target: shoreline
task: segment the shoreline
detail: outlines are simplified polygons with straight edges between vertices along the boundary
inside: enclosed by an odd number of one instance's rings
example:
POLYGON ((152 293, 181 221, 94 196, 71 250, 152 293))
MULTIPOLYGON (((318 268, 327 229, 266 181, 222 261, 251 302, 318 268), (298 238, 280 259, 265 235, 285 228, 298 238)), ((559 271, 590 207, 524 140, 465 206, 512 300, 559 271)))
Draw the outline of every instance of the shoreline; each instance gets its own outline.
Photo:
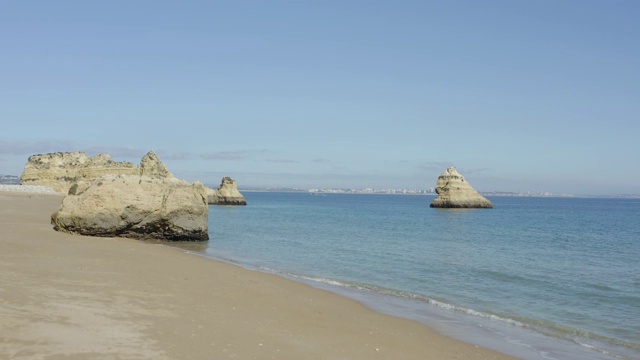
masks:
POLYGON ((28 193, 0 192, 0 226, 5 229, 0 236, 0 280, 3 291, 0 306, 7 325, 0 328, 0 356, 15 359, 38 359, 55 356, 103 358, 116 356, 133 359, 219 358, 334 359, 433 359, 452 358, 513 359, 507 355, 456 340, 436 332, 417 322, 379 313, 354 300, 292 280, 191 254, 170 246, 160 246, 131 239, 84 237, 55 232, 49 223, 50 214, 59 206, 63 196, 28 193))
POLYGON ((297 274, 260 266, 230 258, 213 256, 206 253, 206 245, 173 243, 164 245, 174 247, 188 253, 246 269, 272 275, 333 293, 339 296, 354 300, 375 312, 419 323, 438 334, 469 344, 473 344, 518 359, 559 359, 575 357, 588 360, 629 359, 634 358, 634 354, 624 347, 618 348, 613 352, 609 351, 611 344, 600 343, 598 347, 574 340, 554 336, 513 319, 457 306, 430 298, 408 293, 400 294, 390 292, 386 289, 365 284, 345 282, 318 277, 297 274))

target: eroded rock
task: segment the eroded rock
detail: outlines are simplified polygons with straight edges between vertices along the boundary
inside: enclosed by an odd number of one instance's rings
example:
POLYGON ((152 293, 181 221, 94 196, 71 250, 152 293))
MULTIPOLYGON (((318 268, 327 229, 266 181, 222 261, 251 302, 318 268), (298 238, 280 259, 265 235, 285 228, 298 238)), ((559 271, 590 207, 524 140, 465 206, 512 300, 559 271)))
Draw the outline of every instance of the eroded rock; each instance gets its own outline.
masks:
POLYGON ((52 215, 51 222, 59 231, 82 235, 112 237, 116 236, 143 239, 155 239, 175 241, 208 241, 208 210, 205 186, 198 182, 191 183, 171 177, 166 177, 139 175, 105 175, 97 178, 90 182, 85 181, 77 183, 65 198, 59 210, 52 215))
POLYGON ((150 151, 142 159, 138 168, 132 162, 115 162, 109 154, 101 154, 91 157, 82 152, 62 152, 34 155, 29 157, 20 179, 21 185, 35 185, 46 186, 65 195, 74 184, 84 181, 91 181, 98 177, 106 175, 139 175, 163 177, 174 177, 154 152, 150 151))
POLYGON ((223 177, 221 184, 216 190, 208 188, 207 189, 208 204, 213 205, 245 205, 247 204, 246 200, 243 195, 239 192, 237 186, 236 181, 229 177, 223 177))
POLYGON ((437 208, 493 208, 492 203, 477 192, 454 167, 448 167, 438 178, 435 191, 438 195, 430 205, 430 207, 437 208))

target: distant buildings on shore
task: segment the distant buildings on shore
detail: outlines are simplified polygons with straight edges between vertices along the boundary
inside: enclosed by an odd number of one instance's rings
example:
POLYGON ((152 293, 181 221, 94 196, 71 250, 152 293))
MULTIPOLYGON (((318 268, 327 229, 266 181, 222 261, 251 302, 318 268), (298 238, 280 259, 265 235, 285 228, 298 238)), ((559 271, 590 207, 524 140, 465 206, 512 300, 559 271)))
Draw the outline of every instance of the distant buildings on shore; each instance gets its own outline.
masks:
POLYGON ((0 184, 5 185, 19 185, 20 183, 19 177, 18 176, 8 175, 1 175, 0 178, 0 184))
POLYGON ((358 189, 354 188, 297 188, 275 187, 247 187, 242 189, 242 191, 253 192, 298 192, 314 194, 388 194, 411 195, 436 195, 434 187, 426 190, 410 189, 385 189, 363 188, 358 189))
MULTIPOLYGON (((240 190, 243 192, 296 192, 313 194, 363 194, 416 195, 436 196, 435 188, 421 189, 398 189, 352 188, 297 188, 275 187, 247 187, 240 190)), ((500 196, 505 197, 546 197, 587 198, 640 198, 640 194, 593 195, 565 194, 560 194, 548 192, 504 192, 494 191, 492 192, 480 192, 482 196, 496 197, 500 196)))
POLYGON ((312 193, 325 193, 348 194, 392 194, 415 195, 435 195, 435 188, 429 188, 428 190, 408 189, 376 189, 372 188, 352 189, 315 188, 314 188, 306 189, 307 192, 312 193))

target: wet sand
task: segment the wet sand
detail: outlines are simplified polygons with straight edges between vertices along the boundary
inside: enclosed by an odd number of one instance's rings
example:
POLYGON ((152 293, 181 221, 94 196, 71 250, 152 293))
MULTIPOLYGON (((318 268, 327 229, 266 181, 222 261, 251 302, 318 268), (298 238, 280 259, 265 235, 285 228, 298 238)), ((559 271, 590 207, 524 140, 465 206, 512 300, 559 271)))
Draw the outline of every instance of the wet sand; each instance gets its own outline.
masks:
POLYGON ((84 237, 55 232, 50 224, 50 216, 59 206, 63 196, 25 193, 0 192, 0 359, 336 359, 511 359, 505 355, 441 335, 416 322, 378 313, 350 299, 294 281, 186 253, 176 248, 129 239, 84 237))

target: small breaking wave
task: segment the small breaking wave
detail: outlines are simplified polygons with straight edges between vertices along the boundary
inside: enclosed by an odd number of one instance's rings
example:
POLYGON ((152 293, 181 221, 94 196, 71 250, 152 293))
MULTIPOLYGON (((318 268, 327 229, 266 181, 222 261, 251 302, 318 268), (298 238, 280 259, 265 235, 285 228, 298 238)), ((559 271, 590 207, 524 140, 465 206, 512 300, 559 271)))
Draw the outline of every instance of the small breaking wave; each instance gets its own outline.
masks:
MULTIPOLYGON (((503 315, 484 312, 455 305, 444 300, 439 300, 423 295, 372 285, 353 282, 341 281, 319 277, 296 274, 265 267, 260 267, 256 270, 264 271, 288 278, 312 284, 313 283, 362 292, 371 292, 373 296, 382 295, 419 302, 445 310, 475 318, 481 319, 535 332, 543 335, 564 340, 577 345, 583 348, 613 359, 631 359, 640 349, 640 344, 624 342, 566 326, 527 318, 513 318, 503 315), (617 348, 621 351, 609 351, 608 348, 617 348)), ((522 342, 521 346, 530 346, 522 342)))
POLYGON ((500 321, 511 325, 524 328, 529 327, 525 324, 516 320, 494 314, 487 313, 454 305, 444 301, 434 299, 423 295, 377 286, 352 282, 346 282, 323 278, 294 274, 269 268, 261 268, 268 272, 278 274, 290 278, 298 279, 309 282, 313 282, 322 284, 361 291, 369 291, 377 294, 417 301, 431 305, 443 309, 457 312, 472 316, 484 318, 496 321, 500 321))

